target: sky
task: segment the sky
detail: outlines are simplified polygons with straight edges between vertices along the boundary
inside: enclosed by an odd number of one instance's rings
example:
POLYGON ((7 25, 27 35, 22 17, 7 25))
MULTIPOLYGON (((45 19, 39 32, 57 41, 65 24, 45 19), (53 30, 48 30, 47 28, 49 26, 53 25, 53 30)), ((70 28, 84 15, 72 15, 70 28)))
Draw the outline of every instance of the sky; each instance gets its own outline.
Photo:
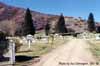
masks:
POLYGON ((48 14, 52 14, 59 15, 62 13, 65 15, 63 16, 69 16, 78 17, 82 17, 84 19, 88 19, 88 16, 91 11, 94 15, 95 21, 96 21, 100 22, 100 12, 99 14, 100 10, 100 0, 0 0, 0 2, 6 3, 7 4, 13 6, 24 8, 26 9, 27 8, 31 8, 29 9, 44 13, 48 14))

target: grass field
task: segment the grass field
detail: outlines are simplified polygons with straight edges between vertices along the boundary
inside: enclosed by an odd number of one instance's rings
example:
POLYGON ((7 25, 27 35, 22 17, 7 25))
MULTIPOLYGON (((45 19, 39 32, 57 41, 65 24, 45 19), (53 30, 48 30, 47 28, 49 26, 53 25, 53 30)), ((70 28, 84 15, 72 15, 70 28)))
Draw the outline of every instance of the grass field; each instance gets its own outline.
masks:
POLYGON ((90 48, 90 49, 95 57, 96 57, 96 59, 100 61, 100 40, 90 40, 89 42, 91 47, 90 48))
MULTIPOLYGON (((31 50, 30 48, 31 52, 21 52, 19 51, 20 52, 15 54, 17 55, 22 55, 35 56, 40 56, 49 52, 53 49, 61 45, 62 44, 63 44, 67 41, 68 41, 67 37, 62 38, 56 37, 55 37, 54 41, 50 36, 49 39, 47 43, 44 42, 46 41, 39 40, 35 42, 35 43, 31 45, 31 50)), ((22 46, 20 50, 22 50, 20 51, 27 50, 28 46, 27 44, 26 44, 22 46)))

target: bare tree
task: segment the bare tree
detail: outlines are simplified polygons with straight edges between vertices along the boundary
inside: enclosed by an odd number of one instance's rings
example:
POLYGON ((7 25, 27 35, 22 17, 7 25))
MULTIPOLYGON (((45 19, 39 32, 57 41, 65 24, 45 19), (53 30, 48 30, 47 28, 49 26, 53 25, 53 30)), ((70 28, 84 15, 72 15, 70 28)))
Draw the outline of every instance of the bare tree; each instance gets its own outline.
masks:
POLYGON ((10 35, 13 36, 15 35, 15 33, 17 26, 15 22, 16 21, 9 21, 9 25, 8 26, 10 30, 10 35))
POLYGON ((10 20, 7 20, 0 22, 0 31, 4 31, 2 32, 6 33, 11 36, 14 36, 17 26, 15 22, 15 21, 10 20))

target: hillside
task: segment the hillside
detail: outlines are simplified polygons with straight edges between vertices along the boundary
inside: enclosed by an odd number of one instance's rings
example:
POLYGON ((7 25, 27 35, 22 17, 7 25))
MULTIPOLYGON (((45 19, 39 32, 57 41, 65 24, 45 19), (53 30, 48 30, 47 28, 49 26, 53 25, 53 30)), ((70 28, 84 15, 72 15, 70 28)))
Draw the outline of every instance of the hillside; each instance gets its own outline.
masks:
MULTIPOLYGON (((1 2, 0 3, 0 22, 7 22, 7 20, 10 20, 15 21, 18 26, 17 27, 20 25, 21 25, 22 22, 24 22, 24 15, 26 10, 22 8, 11 6, 5 4, 1 2)), ((36 11, 31 11, 33 17, 32 17, 35 24, 37 30, 39 30, 43 29, 45 25, 47 22, 51 22, 52 24, 52 22, 56 23, 59 17, 60 16, 54 15, 41 13, 36 11)), ((77 18, 65 16, 65 19, 67 28, 75 30, 77 32, 82 32, 87 29, 86 26, 87 26, 86 21, 81 19, 82 18, 77 18)), ((2 28, 1 26, 0 30, 2 28)))
MULTIPOLYGON (((19 23, 23 22, 24 19, 25 9, 11 6, 9 6, 5 4, 0 2, 0 21, 7 20, 7 19, 17 21, 15 22, 19 23)), ((48 21, 46 20, 52 16, 54 15, 52 15, 44 14, 39 12, 33 11, 32 12, 33 19, 36 23, 35 24, 37 28, 38 29, 42 28, 45 24, 45 23, 48 21)))

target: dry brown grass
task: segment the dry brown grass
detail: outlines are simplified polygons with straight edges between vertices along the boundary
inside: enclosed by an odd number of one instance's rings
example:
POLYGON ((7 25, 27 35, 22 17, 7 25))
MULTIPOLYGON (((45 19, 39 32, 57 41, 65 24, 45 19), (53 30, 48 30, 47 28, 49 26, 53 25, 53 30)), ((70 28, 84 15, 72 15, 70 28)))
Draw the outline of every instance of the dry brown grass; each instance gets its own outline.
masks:
POLYGON ((89 42, 91 47, 90 48, 90 49, 95 57, 96 57, 96 59, 100 61, 100 40, 90 40, 89 42))
MULTIPOLYGON (((53 49, 54 49, 63 44, 67 41, 69 40, 65 37, 65 39, 57 37, 56 36, 55 41, 54 39, 52 43, 52 38, 50 36, 49 41, 50 42, 46 43, 43 41, 39 40, 35 42, 35 43, 31 45, 31 50, 30 48, 31 52, 30 51, 28 52, 21 52, 23 53, 19 52, 21 53, 16 53, 16 55, 22 55, 35 56, 40 56, 49 52, 53 49)), ((21 51, 27 51, 28 49, 28 45, 26 44, 22 46, 20 50, 21 51)))

